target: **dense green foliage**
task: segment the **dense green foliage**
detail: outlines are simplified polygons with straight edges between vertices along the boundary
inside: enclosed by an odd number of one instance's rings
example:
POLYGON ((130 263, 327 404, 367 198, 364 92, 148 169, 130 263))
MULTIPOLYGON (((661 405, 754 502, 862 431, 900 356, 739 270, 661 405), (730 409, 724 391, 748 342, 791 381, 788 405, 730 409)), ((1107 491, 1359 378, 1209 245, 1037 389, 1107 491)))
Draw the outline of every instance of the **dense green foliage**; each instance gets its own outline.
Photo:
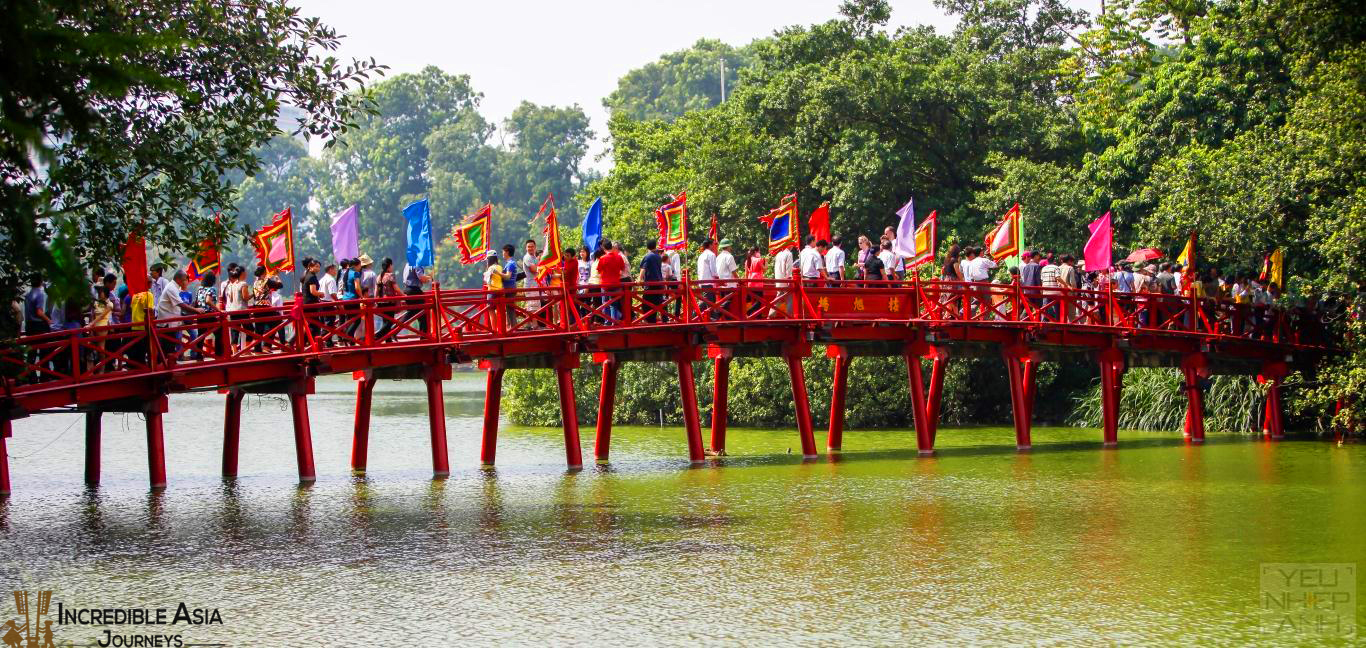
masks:
MULTIPOLYGON (((340 135, 368 105, 367 94, 349 92, 381 69, 372 61, 342 62, 326 54, 338 45, 336 32, 277 0, 240 0, 231 4, 204 0, 140 0, 136 2, 51 0, 7 1, 0 33, 0 213, 0 296, 8 304, 30 272, 46 275, 58 297, 85 295, 83 265, 113 262, 131 229, 141 230, 150 243, 172 251, 190 250, 207 234, 233 228, 231 175, 257 171, 261 150, 279 130, 275 120, 285 105, 297 109, 297 130, 316 136, 340 135), (211 211, 224 209, 223 224, 215 226, 211 211)), ((9 309, 3 309, 5 331, 12 332, 9 309)))
POLYGON ((658 119, 671 120, 690 112, 718 105, 721 101, 722 65, 724 60, 725 80, 728 95, 733 93, 739 70, 749 64, 751 47, 735 48, 716 40, 701 39, 688 49, 665 54, 659 60, 629 72, 618 81, 618 87, 602 103, 614 114, 620 114, 633 120, 658 119))
MULTIPOLYGON (((1187 403, 1181 371, 1174 369, 1135 368, 1126 371, 1120 406, 1120 426, 1128 429, 1151 430, 1183 430, 1187 403)), ((1210 387, 1204 392, 1205 428, 1208 433, 1261 432, 1262 421, 1259 417, 1264 391, 1250 376, 1212 376, 1210 387)), ((1067 421, 1075 425, 1097 427, 1101 426, 1102 410, 1100 386, 1098 378, 1093 386, 1075 399, 1076 408, 1067 421)))

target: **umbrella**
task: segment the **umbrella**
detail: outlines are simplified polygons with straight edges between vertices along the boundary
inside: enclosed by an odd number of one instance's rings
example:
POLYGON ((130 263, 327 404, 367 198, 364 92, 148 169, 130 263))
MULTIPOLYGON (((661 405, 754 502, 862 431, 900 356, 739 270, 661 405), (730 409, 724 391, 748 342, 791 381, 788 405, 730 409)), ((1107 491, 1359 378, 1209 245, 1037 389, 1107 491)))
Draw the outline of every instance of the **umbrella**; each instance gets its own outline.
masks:
POLYGON ((1131 253, 1124 261, 1136 263, 1156 259, 1165 256, 1161 251, 1155 248, 1142 248, 1131 253))

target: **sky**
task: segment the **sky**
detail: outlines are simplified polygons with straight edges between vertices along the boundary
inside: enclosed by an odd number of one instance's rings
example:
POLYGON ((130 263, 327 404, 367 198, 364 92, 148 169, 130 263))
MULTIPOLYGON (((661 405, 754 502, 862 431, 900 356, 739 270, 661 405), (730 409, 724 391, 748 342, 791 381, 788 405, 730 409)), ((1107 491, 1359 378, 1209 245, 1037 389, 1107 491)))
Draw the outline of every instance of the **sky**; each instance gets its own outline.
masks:
MULTIPOLYGON (((701 38, 715 38, 732 45, 743 45, 789 25, 807 25, 837 18, 839 0, 699 0, 666 2, 658 0, 590 0, 583 2, 516 0, 454 0, 447 2, 400 0, 292 0, 304 15, 316 16, 344 36, 338 54, 343 60, 372 57, 389 67, 388 76, 417 71, 432 64, 451 74, 470 74, 473 89, 484 94, 480 110, 489 119, 499 124, 523 100, 543 105, 579 105, 586 111, 597 138, 586 164, 600 170, 611 163, 593 161, 606 133, 607 114, 601 102, 626 72, 654 60, 664 53, 686 48, 701 38)), ((957 20, 942 13, 930 0, 891 0, 893 12, 889 26, 929 24, 942 32, 950 31, 957 20)), ((1100 0, 1068 0, 1071 5, 1094 11, 1100 0)))

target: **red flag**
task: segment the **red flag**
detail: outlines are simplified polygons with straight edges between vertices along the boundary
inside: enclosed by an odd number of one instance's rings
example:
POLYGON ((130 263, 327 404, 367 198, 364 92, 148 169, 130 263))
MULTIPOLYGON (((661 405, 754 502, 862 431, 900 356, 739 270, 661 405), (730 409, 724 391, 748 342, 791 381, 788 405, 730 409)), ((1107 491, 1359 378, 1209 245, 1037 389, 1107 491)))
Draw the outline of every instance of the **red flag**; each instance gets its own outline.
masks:
POLYGON ((149 276, 145 241, 135 232, 130 232, 129 237, 123 248, 123 271, 130 295, 145 292, 149 289, 149 276))
MULTIPOLYGON (((200 243, 198 252, 186 269, 189 280, 198 281, 206 274, 210 272, 216 272, 220 264, 220 258, 216 241, 211 238, 207 238, 200 243)), ((220 222, 220 215, 215 213, 215 223, 220 222)))
POLYGON ((270 274, 293 271, 295 266, 291 209, 287 208, 273 216, 272 222, 264 226, 256 232, 253 240, 259 265, 265 266, 270 274))
POLYGON ((808 232, 818 240, 830 241, 832 239, 829 212, 829 202, 823 203, 815 210, 810 215, 808 221, 808 232))
POLYGON ((708 237, 714 241, 719 241, 719 230, 716 213, 711 214, 711 223, 708 237))

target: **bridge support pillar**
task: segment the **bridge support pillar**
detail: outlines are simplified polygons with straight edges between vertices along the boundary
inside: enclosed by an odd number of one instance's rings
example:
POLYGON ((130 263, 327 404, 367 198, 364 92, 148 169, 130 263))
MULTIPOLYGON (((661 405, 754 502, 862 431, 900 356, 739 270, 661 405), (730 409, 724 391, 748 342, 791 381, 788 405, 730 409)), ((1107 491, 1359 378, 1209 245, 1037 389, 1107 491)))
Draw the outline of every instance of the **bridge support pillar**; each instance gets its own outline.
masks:
POLYGON ((0 499, 8 498, 11 488, 8 460, 7 447, 7 438, 12 435, 12 423, 10 419, 6 418, 0 421, 0 499))
POLYGON ((844 427, 846 410, 847 380, 852 358, 846 351, 835 345, 829 345, 826 352, 834 361, 831 405, 827 438, 827 451, 840 451, 842 447, 842 436, 844 427))
POLYGON ((681 390, 681 399, 690 463, 699 464, 705 462, 705 455, 701 433, 694 373, 691 363, 699 357, 695 348, 686 348, 678 351, 675 357, 681 390))
POLYGON ((449 474, 448 445, 447 438, 442 381, 451 377, 451 369, 449 363, 443 361, 436 364, 428 364, 424 370, 424 381, 426 385, 432 458, 433 472, 435 478, 446 478, 449 474))
POLYGON ((481 442, 480 459, 482 466, 492 466, 495 462, 499 415, 503 377, 505 369, 498 361, 488 361, 483 363, 486 373, 486 389, 481 442))
POLYGON ((100 483, 101 461, 102 411, 90 411, 85 413, 85 470, 84 479, 87 486, 96 486, 100 483))
POLYGON ((370 371, 358 371, 353 374, 356 384, 356 403, 353 418, 353 442, 351 454, 351 468, 353 472, 366 472, 368 463, 368 445, 373 391, 377 382, 370 371))
POLYGON ((1003 360, 1006 367, 1011 391, 1012 412, 1016 437, 1017 450, 1023 451, 1031 449, 1032 445, 1031 427, 1032 423, 1034 361, 1030 358, 1028 350, 1021 345, 1011 345, 1003 349, 1003 360))
POLYGON ((927 421, 931 445, 936 441, 942 401, 944 377, 949 363, 949 356, 947 350, 942 347, 931 347, 926 350, 932 361, 931 375, 927 399, 927 421))
POLYGON ((1187 354, 1182 362, 1183 386, 1188 402, 1185 418, 1183 437, 1189 442, 1199 444, 1205 442, 1204 414, 1203 409, 1203 394, 1201 388, 1202 373, 1206 365, 1205 359, 1202 354, 1187 354))
POLYGON ((310 483, 316 480, 316 475, 311 438, 311 433, 306 394, 303 389, 294 389, 288 394, 291 406, 292 420, 295 440, 296 458, 300 482, 310 483))
POLYGON ((223 477, 234 478, 238 475, 240 436, 241 406, 246 392, 236 389, 227 389, 225 396, 224 439, 223 443, 221 472, 223 477))
POLYGON ((150 486, 152 490, 164 490, 167 484, 163 428, 163 414, 166 409, 165 396, 159 398, 160 406, 154 406, 145 411, 145 417, 150 486))
POLYGON ((909 348, 902 354, 907 368, 908 383, 913 411, 913 423, 915 428, 918 453, 921 456, 933 456, 933 440, 930 434, 928 405, 926 399, 920 354, 909 348))
POLYGON ((1267 385, 1263 430, 1265 438, 1272 440, 1280 440, 1284 439, 1283 416, 1283 408, 1281 384, 1288 371, 1287 367, 1284 362, 1269 362, 1264 364, 1257 378, 1258 383, 1267 385))
POLYGON ((711 431, 710 448, 713 454, 720 455, 725 455, 726 437, 728 418, 728 395, 730 364, 732 359, 730 349, 713 349, 711 353, 714 359, 713 370, 713 404, 711 416, 711 431))
POLYGON ((579 364, 577 354, 568 354, 558 359, 555 368, 557 379, 563 426, 567 465, 570 470, 579 470, 582 466, 582 456, 578 426, 572 372, 579 364))
POLYGON ((1117 445, 1117 434, 1124 368, 1124 353, 1113 346, 1100 352, 1099 359, 1102 388, 1102 410, 1103 442, 1105 446, 1110 447, 1117 445))
POLYGON ((817 457, 808 393, 806 388, 804 368, 802 362, 803 358, 811 356, 810 344, 799 345, 788 345, 783 354, 787 364, 792 385, 795 412, 803 457, 809 459, 817 457))
POLYGON ((602 370, 594 445, 594 452, 596 460, 600 462, 606 462, 609 458, 614 407, 619 364, 615 358, 609 357, 602 362, 602 370))

